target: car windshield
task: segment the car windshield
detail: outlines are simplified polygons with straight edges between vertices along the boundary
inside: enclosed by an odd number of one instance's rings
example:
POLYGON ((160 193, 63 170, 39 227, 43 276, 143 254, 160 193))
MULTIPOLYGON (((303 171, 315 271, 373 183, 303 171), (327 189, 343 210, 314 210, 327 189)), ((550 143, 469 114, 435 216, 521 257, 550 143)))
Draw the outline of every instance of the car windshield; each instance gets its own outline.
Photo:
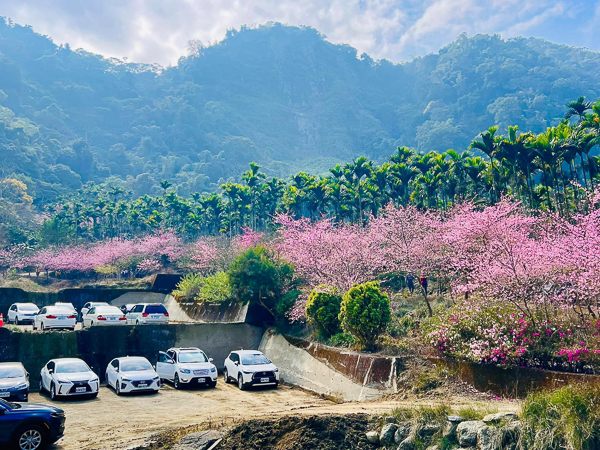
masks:
POLYGON ((109 307, 97 307, 95 311, 98 314, 113 314, 122 315, 122 311, 118 308, 114 307, 107 306, 109 307))
POLYGON ((268 364, 271 362, 264 355, 260 354, 246 354, 241 356, 243 366, 244 365, 255 365, 268 364))
POLYGON ((65 315, 70 314, 73 312, 69 309, 60 307, 50 307, 46 309, 46 314, 52 314, 65 315))
POLYGON ((22 367, 14 366, 10 367, 0 367, 0 378, 18 378, 26 376, 22 367))
POLYGON ((134 371, 139 371, 152 370, 152 367, 148 361, 140 359, 141 360, 127 360, 121 362, 121 371, 127 372, 134 371))
POLYGON ((190 351, 186 352, 179 352, 179 363, 200 363, 209 362, 206 356, 203 352, 197 351, 190 351))
POLYGON ((162 305, 148 305, 146 308, 145 312, 149 314, 163 314, 167 312, 166 308, 162 305))
POLYGON ((39 308, 35 305, 31 304, 22 304, 17 306, 20 311, 37 311, 38 309, 39 308))
POLYGON ((56 369, 56 373, 74 373, 87 372, 90 370, 88 366, 84 362, 80 361, 73 361, 75 362, 62 363, 58 364, 56 369))

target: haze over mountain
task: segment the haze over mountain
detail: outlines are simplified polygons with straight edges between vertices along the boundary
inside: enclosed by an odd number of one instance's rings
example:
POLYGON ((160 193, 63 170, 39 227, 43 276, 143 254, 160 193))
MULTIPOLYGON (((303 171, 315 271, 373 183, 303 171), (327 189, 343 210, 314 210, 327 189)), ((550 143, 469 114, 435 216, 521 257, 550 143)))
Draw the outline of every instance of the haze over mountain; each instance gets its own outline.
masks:
POLYGON ((266 173, 283 177, 299 170, 319 172, 337 162, 364 155, 377 160, 384 160, 399 145, 412 146, 422 151, 466 148, 478 132, 494 124, 538 132, 559 121, 567 102, 581 95, 594 99, 600 95, 600 53, 530 38, 503 40, 497 36, 462 36, 438 52, 403 64, 372 60, 368 55, 358 55, 352 47, 328 43, 315 29, 272 24, 230 32, 221 43, 207 48, 198 47, 196 55, 181 59, 177 66, 161 70, 151 66, 128 64, 55 44, 49 38, 35 33, 31 28, 0 21, 0 176, 20 174, 38 204, 78 188, 87 181, 124 180, 135 196, 156 191, 160 180, 167 179, 176 184, 181 194, 214 190, 224 179, 237 178, 252 160, 264 165, 266 173))

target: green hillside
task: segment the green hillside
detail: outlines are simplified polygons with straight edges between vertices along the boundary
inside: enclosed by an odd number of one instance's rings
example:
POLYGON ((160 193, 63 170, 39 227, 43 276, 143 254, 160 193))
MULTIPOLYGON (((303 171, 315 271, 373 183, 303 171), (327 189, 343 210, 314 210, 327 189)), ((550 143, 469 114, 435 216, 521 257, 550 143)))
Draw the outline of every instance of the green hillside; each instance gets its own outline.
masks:
POLYGON ((0 19, 0 176, 21 179, 38 205, 79 189, 84 183, 110 180, 137 195, 161 193, 160 180, 169 179, 182 195, 215 190, 224 181, 237 178, 252 160, 262 165, 266 174, 283 177, 301 170, 318 174, 337 163, 363 155, 380 162, 402 144, 422 152, 466 149, 474 136, 494 123, 504 130, 509 125, 518 125, 520 130, 543 131, 562 117, 566 102, 583 95, 592 100, 600 96, 600 53, 532 39, 503 40, 497 36, 461 37, 437 53, 399 64, 374 60, 348 46, 330 44, 317 30, 273 24, 230 32, 221 43, 198 50, 196 55, 181 59, 176 67, 163 68, 125 63, 56 44, 30 29, 0 19))

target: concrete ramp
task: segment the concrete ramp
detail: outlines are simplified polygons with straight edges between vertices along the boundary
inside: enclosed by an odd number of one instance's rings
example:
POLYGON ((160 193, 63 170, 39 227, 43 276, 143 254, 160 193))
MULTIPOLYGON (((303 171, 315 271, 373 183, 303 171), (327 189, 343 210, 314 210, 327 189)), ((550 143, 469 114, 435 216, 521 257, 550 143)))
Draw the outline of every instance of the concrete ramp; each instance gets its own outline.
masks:
POLYGON ((398 392, 396 382, 399 363, 395 358, 379 357, 341 350, 297 339, 298 342, 269 330, 263 336, 259 349, 278 366, 283 380, 320 394, 330 396, 343 401, 361 401, 379 398, 386 394, 398 392))
POLYGON ((169 294, 150 292, 128 292, 111 301, 110 304, 119 307, 126 304, 143 303, 160 303, 164 305, 169 313, 170 322, 185 323, 201 323, 203 322, 192 318, 184 311, 176 300, 169 294))

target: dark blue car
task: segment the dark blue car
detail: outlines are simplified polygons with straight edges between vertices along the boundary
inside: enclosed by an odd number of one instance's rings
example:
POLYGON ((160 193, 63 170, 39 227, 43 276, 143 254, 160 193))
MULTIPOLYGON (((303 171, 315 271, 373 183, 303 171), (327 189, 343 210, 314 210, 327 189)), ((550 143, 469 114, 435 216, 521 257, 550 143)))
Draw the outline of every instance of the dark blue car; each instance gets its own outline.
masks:
POLYGON ((32 403, 13 403, 0 399, 0 448, 15 448, 21 450, 38 450, 55 442, 63 436, 65 425, 65 413, 61 409, 48 405, 32 403))

